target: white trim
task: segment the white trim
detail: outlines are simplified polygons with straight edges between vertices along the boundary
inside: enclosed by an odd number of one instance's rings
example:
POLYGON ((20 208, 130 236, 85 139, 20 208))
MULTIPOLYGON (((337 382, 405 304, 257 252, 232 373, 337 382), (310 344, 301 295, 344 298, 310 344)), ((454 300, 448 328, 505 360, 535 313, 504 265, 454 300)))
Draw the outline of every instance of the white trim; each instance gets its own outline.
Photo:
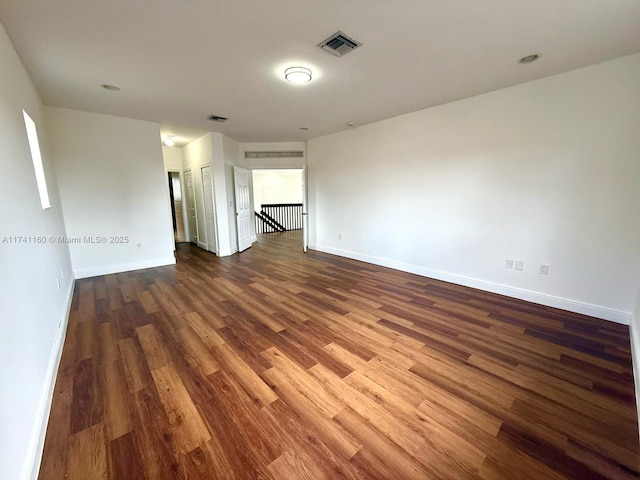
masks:
POLYGON ((199 240, 198 239, 197 246, 201 248, 208 251, 208 247, 207 243, 203 242, 202 242, 199 240))
MULTIPOLYGON (((179 179, 182 197, 181 203, 182 205, 182 213, 184 233, 186 238, 185 242, 179 242, 182 243, 190 243, 191 238, 188 223, 188 217, 185 186, 184 177, 184 173, 185 169, 169 168, 164 170, 167 173, 179 173, 179 179)), ((177 242, 174 242, 174 246, 173 250, 175 253, 177 242)), ((169 202, 170 200, 170 194, 169 196, 169 202)), ((173 229, 172 231, 172 237, 173 235, 173 229)))
POLYGON ((309 248, 323 252, 395 269, 431 278, 504 295, 523 300, 607 320, 620 324, 629 325, 631 321, 631 312, 627 312, 542 293, 456 274, 434 270, 415 265, 403 263, 397 261, 334 248, 321 245, 313 244, 309 248))
MULTIPOLYGON (((640 332, 638 332, 638 323, 640 322, 640 318, 636 318, 631 321, 630 328, 630 338, 634 379, 636 403, 639 425, 640 423, 640 332)), ((640 312, 636 312, 636 315, 640 315, 640 312)))
POLYGON ((75 278, 80 279, 116 273, 163 266, 172 265, 176 263, 175 257, 171 256, 172 257, 167 257, 120 264, 108 265, 84 269, 74 270, 75 278))
POLYGON ((238 250, 237 246, 235 246, 229 249, 220 250, 217 254, 220 257, 229 256, 234 254, 238 252, 238 250))
POLYGON ((252 235, 251 240, 252 244, 253 243, 257 242, 257 235, 252 235))
POLYGON ((27 456, 22 475, 23 479, 28 480, 37 480, 39 473, 50 412, 56 380, 64 343, 66 336, 68 322, 72 303, 75 279, 72 275, 69 281, 69 286, 66 298, 66 304, 63 310, 58 329, 50 356, 44 387, 42 391, 27 456))

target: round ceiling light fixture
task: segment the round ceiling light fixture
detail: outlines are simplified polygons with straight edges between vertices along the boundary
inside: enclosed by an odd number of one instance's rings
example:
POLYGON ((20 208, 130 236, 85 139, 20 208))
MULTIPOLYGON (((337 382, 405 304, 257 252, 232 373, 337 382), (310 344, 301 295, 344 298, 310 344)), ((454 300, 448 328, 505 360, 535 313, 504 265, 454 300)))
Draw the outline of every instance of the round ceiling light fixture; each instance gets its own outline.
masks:
POLYGON ((166 146, 171 147, 172 147, 176 144, 175 143, 173 139, 173 136, 169 135, 168 134, 165 138, 164 142, 166 146))
POLYGON ((286 69, 284 73, 285 79, 291 83, 298 84, 305 84, 311 81, 312 77, 312 73, 311 70, 305 67, 295 66, 286 69))
POLYGON ((518 63, 523 64, 529 64, 534 62, 538 60, 541 56, 540 54, 532 54, 522 57, 518 62, 518 63))

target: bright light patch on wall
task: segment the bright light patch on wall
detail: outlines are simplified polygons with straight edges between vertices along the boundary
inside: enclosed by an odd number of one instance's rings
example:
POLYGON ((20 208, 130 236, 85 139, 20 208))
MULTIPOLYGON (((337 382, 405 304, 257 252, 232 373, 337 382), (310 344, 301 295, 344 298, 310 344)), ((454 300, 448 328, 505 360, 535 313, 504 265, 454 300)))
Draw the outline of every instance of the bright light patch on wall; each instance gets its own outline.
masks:
POLYGON ((37 133, 35 123, 23 109, 23 112, 30 150, 36 178, 37 185, 43 210, 51 207, 44 171, 37 133))

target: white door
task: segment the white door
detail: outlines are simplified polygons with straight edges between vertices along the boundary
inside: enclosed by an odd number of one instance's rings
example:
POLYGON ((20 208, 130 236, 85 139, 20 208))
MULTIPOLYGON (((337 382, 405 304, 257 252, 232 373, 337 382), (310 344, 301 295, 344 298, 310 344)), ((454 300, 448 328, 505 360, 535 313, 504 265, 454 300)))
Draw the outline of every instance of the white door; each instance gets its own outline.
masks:
POLYGON ((205 225, 207 250, 216 253, 216 239, 215 216, 212 173, 210 165, 201 168, 202 174, 203 196, 204 207, 205 225))
POLYGON ((309 233, 308 228, 308 221, 307 198, 307 180, 306 176, 307 172, 306 166, 305 164, 301 173, 302 193, 302 216, 303 238, 303 252, 306 253, 308 248, 308 237, 309 233))
POLYGON ((242 252, 251 246, 251 216, 249 188, 249 175, 247 169, 238 167, 234 167, 234 179, 236 207, 236 222, 238 237, 238 251, 242 252))
POLYGON ((198 242, 197 222, 195 206, 195 198, 192 173, 192 170, 185 170, 184 173, 185 193, 187 209, 187 219, 188 237, 191 243, 197 244, 198 242))

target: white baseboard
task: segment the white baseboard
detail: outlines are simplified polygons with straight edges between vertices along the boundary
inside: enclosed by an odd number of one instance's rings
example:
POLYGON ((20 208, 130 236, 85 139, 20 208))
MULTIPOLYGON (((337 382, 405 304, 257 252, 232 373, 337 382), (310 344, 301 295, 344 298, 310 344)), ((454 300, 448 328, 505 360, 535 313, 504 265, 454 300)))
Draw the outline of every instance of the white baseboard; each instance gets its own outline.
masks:
POLYGON ((232 255, 238 251, 237 248, 220 248, 215 254, 219 257, 223 257, 232 255))
POLYGON ((91 268, 74 270, 75 279, 80 279, 129 271, 176 264, 175 256, 161 258, 121 264, 107 265, 91 268))
POLYGON ((591 304, 511 286, 500 284, 466 276, 439 271, 397 261, 321 245, 313 244, 309 248, 320 251, 398 270, 477 289, 507 296, 539 304, 612 321, 620 324, 629 325, 631 320, 631 313, 602 306, 591 304))
POLYGON ((67 330, 68 323, 73 295, 75 278, 72 276, 69 282, 69 286, 66 298, 66 302, 53 345, 45 378, 45 381, 39 402, 37 414, 22 477, 25 480, 37 480, 39 473, 50 412, 57 375, 67 330))
POLYGON ((198 239, 197 244, 198 246, 203 249, 208 251, 208 244, 199 240, 198 239))
POLYGON ((639 426, 640 424, 640 332, 638 326, 640 322, 640 318, 635 318, 630 325, 630 337, 633 367, 635 391, 636 403, 639 426))

